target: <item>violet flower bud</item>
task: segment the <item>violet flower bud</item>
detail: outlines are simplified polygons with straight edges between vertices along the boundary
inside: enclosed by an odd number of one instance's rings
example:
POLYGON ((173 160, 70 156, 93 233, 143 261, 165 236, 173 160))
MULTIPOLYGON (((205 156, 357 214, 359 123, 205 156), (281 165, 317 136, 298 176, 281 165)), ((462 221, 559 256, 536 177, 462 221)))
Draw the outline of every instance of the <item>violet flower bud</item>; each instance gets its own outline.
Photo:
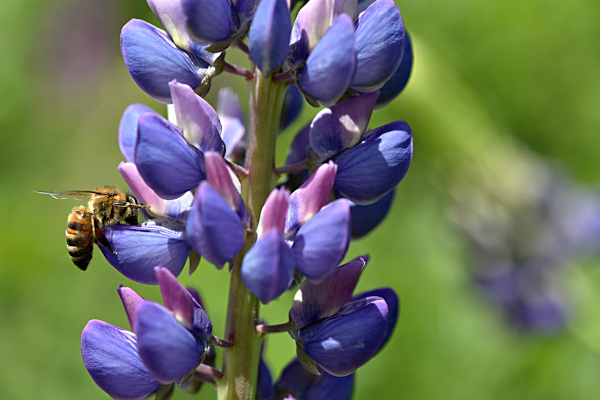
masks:
POLYGON ((223 197, 207 182, 203 180, 196 192, 194 202, 188 216, 186 227, 188 241, 196 251, 219 269, 239 252, 243 246, 245 233, 240 218, 223 197))
POLYGON ((142 104, 132 104, 127 107, 122 116, 119 126, 119 132, 118 137, 120 149, 126 161, 130 162, 134 162, 134 150, 137 139, 138 123, 141 116, 146 113, 154 113, 158 115, 154 110, 147 106, 142 104))
POLYGON ((413 54, 412 43, 408 31, 405 34, 405 44, 401 62, 396 71, 379 90, 379 96, 376 103, 376 108, 383 108, 388 104, 402 92, 406 86, 411 75, 413 63, 413 54))
POLYGON ((167 84, 174 79, 191 87, 201 93, 206 93, 210 85, 210 81, 215 74, 215 68, 206 61, 195 55, 179 48, 165 32, 142 20, 132 19, 121 30, 121 51, 127 68, 133 79, 140 88, 156 100, 163 103, 171 103, 171 97, 167 84))
POLYGON ((384 299, 377 297, 368 297, 347 303, 333 316, 313 323, 304 327, 296 332, 298 342, 304 352, 319 366, 332 375, 339 376, 349 375, 373 357, 380 347, 385 337, 387 331, 388 307, 384 299))
POLYGON ((296 263, 296 268, 312 281, 317 282, 331 274, 344 257, 349 244, 351 223, 349 202, 344 199, 338 199, 322 209, 298 230, 293 242, 292 249, 296 263))
POLYGON ((161 385, 144 364, 138 352, 136 336, 131 332, 100 320, 90 320, 82 332, 81 343, 81 350, 84 364, 95 383, 114 399, 143 399, 153 394, 161 385))
POLYGON ((366 205, 351 204, 352 230, 351 235, 352 239, 358 239, 364 237, 379 225, 386 217, 392 205, 395 194, 395 190, 393 190, 373 203, 366 205))
POLYGON ((291 17, 286 0, 262 0, 258 5, 248 33, 249 49, 251 59, 265 76, 271 73, 277 69, 283 64, 287 57, 289 52, 289 45, 291 29, 291 17))
POLYGON ((219 91, 217 108, 217 112, 222 125, 222 139, 225 145, 225 158, 229 160, 236 161, 242 158, 241 154, 244 152, 245 119, 244 114, 239 103, 239 99, 236 93, 230 88, 224 88, 219 91))
POLYGON ((141 176, 148 185, 160 196, 167 199, 177 198, 188 191, 198 186, 201 181, 205 179, 205 169, 203 155, 198 149, 187 142, 179 128, 160 116, 153 114, 144 114, 139 119, 137 139, 134 154, 135 163, 141 176))
POLYGON ((334 160, 338 166, 334 187, 340 194, 358 204, 369 204, 379 199, 395 188, 405 175, 409 168, 413 150, 412 135, 410 128, 406 122, 398 121, 383 126, 369 132, 360 143, 337 156, 334 160))

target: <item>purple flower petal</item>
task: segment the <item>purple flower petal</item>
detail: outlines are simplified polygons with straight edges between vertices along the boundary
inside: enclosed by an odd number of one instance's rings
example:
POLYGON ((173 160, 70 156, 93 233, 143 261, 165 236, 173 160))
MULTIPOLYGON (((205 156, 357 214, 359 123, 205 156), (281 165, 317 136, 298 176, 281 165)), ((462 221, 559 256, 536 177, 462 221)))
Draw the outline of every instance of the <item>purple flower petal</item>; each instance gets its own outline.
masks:
POLYGON ((291 250, 277 230, 273 229, 269 233, 258 240, 248 252, 244 258, 241 269, 241 276, 245 286, 265 305, 285 292, 292 282, 294 274, 294 258, 291 250))
POLYGON ((105 247, 100 245, 99 247, 109 263, 121 273, 130 279, 140 283, 157 284, 154 268, 161 265, 168 269, 177 277, 181 272, 189 255, 190 247, 186 242, 184 232, 149 223, 140 226, 134 226, 122 224, 104 227, 102 231, 115 254, 105 247))
POLYGON ((318 365, 331 374, 337 376, 344 376, 349 374, 365 363, 378 351, 386 333, 388 308, 386 302, 380 297, 370 297, 348 303, 334 316, 314 323, 298 331, 298 336, 301 341, 302 348, 318 365))
POLYGON ((230 260, 241 250, 244 240, 244 230, 238 215, 234 212, 230 206, 223 198, 208 182, 204 181, 197 190, 192 208, 188 216, 186 230, 189 242, 197 252, 220 269, 226 262, 230 260))
POLYGON ((349 301, 355 288, 361 273, 368 260, 368 256, 363 256, 339 267, 330 275, 318 284, 314 284, 307 280, 303 282, 295 296, 293 305, 290 311, 290 318, 294 323, 296 329, 300 329, 309 324, 321 319, 332 316, 339 311, 342 306, 349 301))
POLYGON ((138 121, 141 115, 145 113, 155 113, 155 111, 146 105, 140 104, 132 104, 126 108, 121 119, 119 127, 119 145, 122 153, 126 161, 133 162, 133 156, 135 144, 137 139, 138 121))
POLYGON ((289 202, 288 214, 286 222, 285 233, 286 238, 290 237, 297 229, 309 220, 324 206, 328 203, 331 195, 331 191, 337 170, 337 166, 332 162, 320 166, 311 177, 290 195, 289 202))
POLYGON ((412 134, 407 122, 397 121, 378 128, 368 133, 359 144, 345 151, 333 160, 338 166, 334 187, 340 194, 358 204, 369 204, 379 199, 395 188, 405 175, 409 168, 413 150, 412 134))
POLYGON ((339 199, 326 206, 298 230, 292 248, 296 262, 296 268, 310 280, 318 282, 333 272, 343 258, 348 247, 350 234, 350 216, 349 203, 343 199, 339 199))
POLYGON ((321 370, 321 375, 315 375, 307 371, 296 358, 295 359, 285 367, 276 386, 280 391, 284 390, 294 396, 295 399, 310 400, 351 400, 354 387, 354 373, 343 377, 336 377, 321 370))
POLYGON ((231 4, 229 0, 183 0, 183 9, 187 19, 187 25, 189 34, 196 40, 202 43, 207 43, 223 41, 231 37, 234 30, 240 27, 234 24, 231 4))
POLYGON ((121 30, 121 51, 127 68, 133 79, 140 88, 159 102, 167 103, 171 102, 171 98, 168 83, 174 79, 195 89, 202 84, 203 79, 210 69, 207 62, 177 47, 165 32, 144 21, 132 18, 121 30))
POLYGON ((378 352, 382 349, 390 338, 395 328, 400 312, 400 301, 394 290, 390 288, 380 288, 355 295, 352 299, 352 301, 374 296, 383 298, 387 304, 388 310, 387 327, 386 334, 378 350, 378 352))
POLYGON ((389 78, 394 74, 401 62, 404 48, 404 27, 401 15, 397 5, 391 0, 378 0, 370 6, 359 16, 355 35, 356 47, 356 72, 350 85, 355 90, 365 92, 374 91, 382 87, 389 78))
POLYGON ((413 63, 413 52, 411 40, 407 31, 405 34, 405 46, 401 62, 395 73, 386 82, 379 91, 379 96, 377 99, 376 107, 380 108, 384 107, 388 104, 403 91, 407 84, 411 74, 413 63))
POLYGON ((184 136, 187 142, 191 144, 203 152, 211 150, 223 154, 224 150, 224 144, 221 138, 221 133, 222 127, 218 116, 216 112, 208 102, 194 92, 190 86, 173 81, 169 84, 175 110, 177 124, 183 131, 184 136))
POLYGON ((200 182, 205 179, 205 173, 202 153, 187 143, 180 132, 179 128, 158 115, 147 114, 140 116, 137 141, 134 156, 136 165, 140 174, 146 182, 159 196, 169 199, 175 198, 198 186, 200 182))
POLYGON ((356 59, 354 44, 354 26, 352 20, 346 15, 342 13, 334 22, 309 55, 304 68, 300 72, 299 85, 302 90, 326 106, 334 104, 346 91, 354 74, 356 59))
POLYGON ((130 325, 133 329, 135 318, 135 310, 138 304, 144 299, 136 293, 133 289, 120 285, 118 289, 118 293, 120 297, 126 312, 130 325))
POLYGON ((335 105, 330 108, 326 108, 320 111, 312 121, 309 135, 310 143, 310 147, 317 157, 315 162, 319 164, 326 160, 355 145, 359 142, 361 136, 366 129, 372 113, 377 97, 377 93, 369 93, 346 100, 335 105))
POLYGON ((258 5, 248 33, 249 49, 251 59, 257 66, 265 76, 269 74, 281 66, 288 56, 291 28, 291 17, 286 0, 262 0, 258 5))
POLYGON ((144 365, 137 350, 135 335, 131 332, 100 320, 90 320, 83 330, 81 340, 81 350, 84 363, 86 368, 97 385, 114 399, 125 400, 143 399, 149 396, 159 388, 160 384, 144 365))
POLYGON ((161 383, 166 384, 173 382, 194 369, 201 361, 206 348, 205 343, 198 343, 193 335, 175 319, 167 309, 157 303, 146 301, 137 306, 135 331, 137 338, 137 347, 144 364, 161 383))
POLYGON ((373 203, 366 205, 358 205, 353 203, 351 206, 352 226, 352 238, 357 239, 363 237, 369 233, 379 225, 387 215, 392 205, 395 194, 395 190, 393 190, 373 203))

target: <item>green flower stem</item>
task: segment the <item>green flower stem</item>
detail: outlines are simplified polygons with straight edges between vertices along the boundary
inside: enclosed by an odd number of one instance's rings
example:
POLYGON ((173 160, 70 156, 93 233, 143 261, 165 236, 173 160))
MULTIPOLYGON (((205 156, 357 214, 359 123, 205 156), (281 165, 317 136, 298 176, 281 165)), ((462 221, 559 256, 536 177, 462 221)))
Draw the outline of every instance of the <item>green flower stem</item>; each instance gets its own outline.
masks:
POLYGON ((224 376, 217 380, 218 400, 254 400, 256 391, 260 350, 262 335, 255 330, 259 316, 259 300, 247 290, 241 279, 241 266, 243 258, 256 239, 256 228, 262 207, 275 184, 274 164, 276 137, 278 132, 286 85, 273 82, 270 76, 264 78, 257 69, 254 79, 249 80, 250 90, 248 145, 245 168, 248 172, 247 178, 242 180, 242 193, 251 217, 251 230, 247 232, 244 247, 233 261, 230 276, 230 286, 225 334, 225 340, 233 342, 233 347, 224 348, 223 369, 224 376))

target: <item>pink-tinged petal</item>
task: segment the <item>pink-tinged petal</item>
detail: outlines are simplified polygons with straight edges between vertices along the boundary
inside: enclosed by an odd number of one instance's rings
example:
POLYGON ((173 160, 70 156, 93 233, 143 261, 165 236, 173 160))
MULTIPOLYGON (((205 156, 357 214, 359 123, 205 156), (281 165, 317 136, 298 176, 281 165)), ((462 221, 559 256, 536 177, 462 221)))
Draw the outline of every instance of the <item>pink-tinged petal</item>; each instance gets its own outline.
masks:
POLYGON ((160 196, 167 199, 171 199, 179 197, 188 191, 195 188, 205 177, 205 171, 202 153, 196 148, 188 143, 184 138, 179 128, 160 116, 149 114, 143 114, 139 120, 138 133, 134 156, 136 165, 140 174, 146 183, 160 196))
POLYGON ((119 126, 119 132, 118 136, 120 149, 126 161, 133 162, 134 147, 137 139, 138 121, 141 115, 145 113, 155 113, 155 111, 146 105, 140 104, 132 104, 126 108, 122 116, 119 126))
POLYGON ((313 282, 319 282, 333 272, 343 258, 348 248, 350 236, 350 210, 349 202, 344 199, 339 199, 325 207, 299 229, 293 243, 292 249, 294 253, 297 269, 313 282))
POLYGON ((369 122, 378 94, 374 92, 355 97, 337 104, 330 108, 326 108, 320 111, 312 121, 309 135, 310 147, 317 157, 315 161, 318 164, 357 144, 365 131, 369 122))
POLYGON ((307 40, 307 50, 310 52, 316 45, 333 23, 334 17, 333 13, 335 5, 335 0, 311 0, 300 9, 294 23, 290 40, 291 46, 295 45, 301 40, 307 40))
POLYGON ((169 227, 147 223, 140 226, 135 226, 120 224, 101 228, 103 233, 115 254, 101 244, 99 247, 109 263, 126 277, 140 283, 157 284, 154 268, 161 265, 170 270, 177 277, 182 271, 190 251, 190 247, 185 239, 185 234, 180 227, 173 226, 169 227))
POLYGON ((334 316, 314 323, 300 330, 298 334, 302 348, 319 366, 329 373, 336 376, 345 376, 350 374, 365 363, 375 355, 385 337, 387 328, 388 310, 387 303, 380 297, 369 297, 348 303, 334 316))
POLYGON ((225 263, 233 258, 242 248, 245 234, 240 218, 223 198, 208 182, 204 181, 197 190, 192 208, 188 216, 186 227, 188 241, 197 252, 220 269, 225 263))
POLYGON ((321 165, 313 175, 290 195, 288 214, 286 222, 285 233, 286 238, 291 236, 298 229, 314 216, 317 212, 329 202, 334 181, 337 170, 337 166, 332 162, 321 165))
POLYGON ((137 349, 135 335, 131 332, 100 320, 90 320, 83 330, 81 340, 81 350, 84 363, 86 368, 97 385, 114 399, 121 400, 133 400, 144 399, 151 395, 159 388, 160 384, 148 370, 142 361, 137 349))
POLYGON ((156 303, 149 301, 145 301, 139 305, 136 311, 135 328, 138 351, 145 365, 158 381, 164 384, 170 383, 182 377, 194 369, 202 360, 206 347, 206 343, 198 342, 191 332, 178 322, 166 308, 156 303))
POLYGON ((306 93, 326 106, 335 104, 347 90, 355 71, 356 57, 354 42, 354 24, 348 15, 342 14, 335 20, 333 24, 317 44, 309 56, 304 67, 299 73, 299 86, 306 93))
POLYGON ((187 85, 172 81, 169 86, 174 105, 177 124, 183 131, 184 136, 187 141, 203 152, 211 150, 223 154, 224 150, 224 144, 221 138, 221 123, 216 112, 208 102, 194 92, 192 88, 187 85))
POLYGON ((206 153, 204 157, 207 175, 207 180, 210 184, 227 202, 238 215, 243 225, 246 226, 249 222, 249 215, 242 197, 233 181, 232 176, 236 178, 220 154, 211 151, 206 153))
POLYGON ((248 252, 244 258, 241 269, 241 276, 245 286, 264 304, 266 304, 278 297, 287 290, 293 281, 294 273, 294 257, 291 250, 277 230, 271 230, 270 232, 258 240, 248 252))
POLYGON ((266 200, 262 210, 261 209, 260 226, 263 235, 269 232, 273 229, 277 230, 282 236, 284 232, 288 209, 290 192, 281 187, 280 189, 274 189, 266 200))
POLYGON ((318 284, 314 284, 307 280, 303 282, 295 296, 293 305, 290 311, 290 318, 294 323, 296 329, 300 329, 309 324, 321 319, 332 316, 339 311, 342 306, 350 300, 359 278, 368 260, 368 256, 363 256, 339 267, 335 271, 318 284))
POLYGON ((135 318, 135 310, 137 306, 140 302, 144 300, 141 296, 136 293, 133 289, 120 285, 118 289, 118 293, 120 297, 126 312, 130 325, 133 329, 135 318))

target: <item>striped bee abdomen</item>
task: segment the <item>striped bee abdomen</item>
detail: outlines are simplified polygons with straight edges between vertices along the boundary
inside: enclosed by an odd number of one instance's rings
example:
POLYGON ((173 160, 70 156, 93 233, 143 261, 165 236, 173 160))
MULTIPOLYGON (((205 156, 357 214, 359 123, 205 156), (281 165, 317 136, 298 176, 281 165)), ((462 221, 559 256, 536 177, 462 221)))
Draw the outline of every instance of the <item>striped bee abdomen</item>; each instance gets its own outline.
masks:
POLYGON ((68 252, 74 264, 82 270, 86 269, 92 257, 94 238, 92 218, 93 214, 89 209, 83 206, 79 206, 74 208, 68 217, 66 235, 68 252))

